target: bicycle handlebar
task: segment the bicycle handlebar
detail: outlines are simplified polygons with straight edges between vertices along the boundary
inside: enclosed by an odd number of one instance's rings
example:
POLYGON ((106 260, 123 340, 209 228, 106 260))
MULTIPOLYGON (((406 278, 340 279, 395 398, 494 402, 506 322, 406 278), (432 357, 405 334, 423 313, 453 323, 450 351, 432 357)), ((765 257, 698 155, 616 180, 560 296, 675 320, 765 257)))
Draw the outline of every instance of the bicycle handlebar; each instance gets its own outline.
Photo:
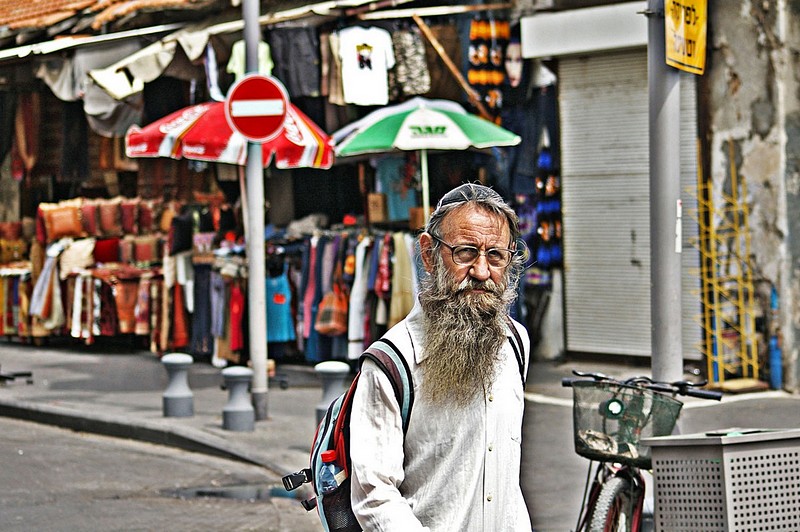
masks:
POLYGON ((601 373, 583 372, 575 369, 571 372, 579 378, 574 378, 568 377, 562 378, 562 387, 572 387, 573 383, 577 381, 585 381, 590 380, 596 382, 606 381, 618 384, 650 389, 654 391, 669 394, 676 394, 711 400, 721 400, 723 393, 715 390, 707 390, 699 388, 706 385, 708 381, 697 382, 697 383, 685 380, 670 382, 658 382, 646 376, 640 376, 629 378, 623 381, 614 378, 601 373))

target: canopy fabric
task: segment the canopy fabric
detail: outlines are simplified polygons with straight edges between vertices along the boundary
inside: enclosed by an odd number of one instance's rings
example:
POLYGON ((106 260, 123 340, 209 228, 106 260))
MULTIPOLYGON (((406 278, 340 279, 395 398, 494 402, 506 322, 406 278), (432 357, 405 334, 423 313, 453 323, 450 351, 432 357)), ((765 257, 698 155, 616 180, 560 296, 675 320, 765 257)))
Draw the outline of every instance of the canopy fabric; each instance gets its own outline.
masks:
POLYGON ((517 145, 522 141, 519 136, 476 115, 467 112, 457 103, 446 100, 433 100, 422 98, 415 98, 407 102, 376 110, 358 121, 335 132, 332 136, 336 141, 335 148, 336 155, 343 158, 360 155, 386 153, 397 151, 420 151, 423 209, 427 223, 430 205, 427 160, 427 150, 465 150, 471 148, 482 149, 492 147, 517 145))
MULTIPOLYGON (((179 110, 144 127, 132 126, 125 136, 126 154, 130 157, 168 157, 176 159, 183 158, 202 161, 242 165, 246 165, 248 141, 239 133, 232 130, 225 116, 224 102, 206 102, 179 110)), ((265 167, 272 163, 279 169, 301 168, 330 168, 333 162, 333 148, 331 139, 322 129, 290 102, 282 132, 274 139, 262 144, 262 165, 265 167)))
POLYGON ((458 103, 447 100, 432 100, 419 97, 397 105, 381 108, 332 134, 337 155, 343 157, 394 151, 429 150, 464 150, 470 148, 481 149, 498 146, 510 146, 518 144, 521 140, 519 136, 476 115, 466 112, 458 103))

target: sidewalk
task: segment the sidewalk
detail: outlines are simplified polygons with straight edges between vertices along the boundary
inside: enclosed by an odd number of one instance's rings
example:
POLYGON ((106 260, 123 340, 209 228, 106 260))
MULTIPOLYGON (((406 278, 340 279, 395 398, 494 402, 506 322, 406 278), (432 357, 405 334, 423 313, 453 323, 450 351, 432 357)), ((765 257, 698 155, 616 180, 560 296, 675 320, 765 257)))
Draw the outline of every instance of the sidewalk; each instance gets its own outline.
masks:
MULTIPOLYGON (((116 348, 111 351, 100 346, 60 345, 32 346, 7 341, 0 344, 0 369, 4 372, 29 371, 33 372, 33 383, 27 385, 24 377, 0 386, 0 415, 30 420, 78 430, 153 442, 245 461, 260 465, 280 475, 305 467, 316 427, 316 410, 322 399, 322 387, 313 367, 300 365, 278 365, 278 373, 289 385, 282 390, 277 379, 270 379, 268 398, 268 419, 256 422, 253 432, 237 432, 223 429, 222 413, 228 399, 228 392, 222 388, 223 380, 221 370, 205 362, 196 362, 189 370, 189 384, 194 396, 194 417, 168 418, 163 416, 162 396, 168 381, 166 370, 158 357, 146 351, 116 348)), ((568 376, 571 366, 557 367, 551 363, 540 363, 531 368, 528 391, 536 396, 543 395, 569 400, 572 392, 560 387, 561 376, 568 376)))
POLYGON ((221 370, 203 362, 194 363, 189 370, 189 385, 193 393, 194 417, 168 418, 163 416, 162 396, 168 381, 166 370, 158 358, 147 351, 102 352, 94 347, 39 347, 8 342, 0 345, 0 369, 5 373, 28 371, 33 372, 33 383, 28 385, 23 377, 0 386, 0 415, 45 423, 82 431, 141 440, 244 461, 262 466, 280 475, 307 465, 310 446, 316 427, 316 408, 322 397, 322 388, 312 367, 300 366, 280 366, 279 373, 285 375, 289 386, 283 390, 271 378, 268 396, 268 419, 256 422, 252 433, 223 430, 223 410, 228 400, 228 392, 222 388, 223 380, 221 370))

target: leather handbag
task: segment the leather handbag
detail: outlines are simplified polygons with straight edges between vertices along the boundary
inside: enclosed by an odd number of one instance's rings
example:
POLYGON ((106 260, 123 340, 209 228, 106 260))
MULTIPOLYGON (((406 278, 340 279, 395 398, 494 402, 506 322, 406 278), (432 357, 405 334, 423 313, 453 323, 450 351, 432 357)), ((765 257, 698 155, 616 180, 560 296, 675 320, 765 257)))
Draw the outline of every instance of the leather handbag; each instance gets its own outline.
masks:
POLYGON ((335 336, 346 333, 348 329, 348 297, 345 290, 334 284, 332 291, 324 295, 319 305, 315 326, 315 330, 321 334, 335 336))

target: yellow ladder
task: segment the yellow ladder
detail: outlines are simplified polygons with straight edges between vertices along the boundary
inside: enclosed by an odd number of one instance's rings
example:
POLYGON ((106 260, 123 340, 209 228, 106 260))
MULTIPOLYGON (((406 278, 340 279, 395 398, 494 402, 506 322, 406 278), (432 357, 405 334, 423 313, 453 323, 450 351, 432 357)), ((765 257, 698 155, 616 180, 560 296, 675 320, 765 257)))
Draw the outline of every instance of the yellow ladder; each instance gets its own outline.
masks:
POLYGON ((704 333, 701 349, 707 363, 707 376, 711 384, 731 390, 739 388, 760 387, 757 337, 755 329, 755 299, 751 257, 751 236, 749 228, 749 207, 747 201, 747 186, 744 177, 738 175, 733 140, 728 140, 730 190, 715 191, 712 183, 704 180, 701 167, 698 171, 698 186, 697 190, 699 234, 695 243, 700 253, 700 297, 702 309, 701 323, 704 333), (715 194, 719 199, 719 205, 715 205, 715 194))

